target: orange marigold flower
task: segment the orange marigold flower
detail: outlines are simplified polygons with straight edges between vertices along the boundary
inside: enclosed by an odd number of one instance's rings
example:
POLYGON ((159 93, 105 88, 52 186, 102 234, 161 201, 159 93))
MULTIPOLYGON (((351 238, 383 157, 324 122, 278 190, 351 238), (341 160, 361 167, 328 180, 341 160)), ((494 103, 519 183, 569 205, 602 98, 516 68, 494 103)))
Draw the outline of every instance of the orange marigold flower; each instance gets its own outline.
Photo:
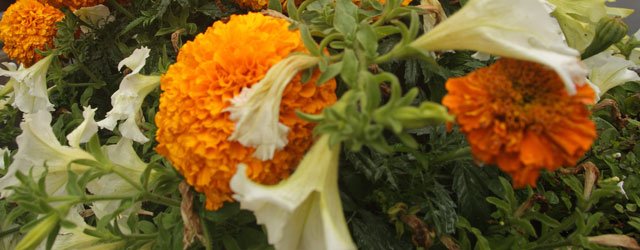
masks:
POLYGON ((290 128, 287 146, 274 154, 273 160, 261 161, 253 157, 254 148, 246 147, 235 141, 228 140, 236 126, 224 109, 230 106, 231 99, 239 94, 243 88, 249 87, 261 80, 272 66, 292 53, 306 51, 298 31, 290 31, 288 21, 255 13, 244 15, 233 15, 227 23, 217 22, 204 33, 197 36, 194 41, 186 43, 180 50, 177 60, 162 77, 160 105, 155 120, 158 127, 156 138, 159 143, 156 149, 160 154, 166 156, 183 175, 188 183, 207 196, 206 205, 208 209, 217 209, 226 201, 232 201, 229 181, 234 174, 238 163, 245 163, 248 167, 247 175, 253 180, 265 184, 275 184, 290 174, 312 142, 313 125, 297 117, 294 111, 299 110, 306 113, 318 113, 325 107, 336 101, 334 80, 317 87, 315 81, 320 73, 315 73, 309 82, 302 83, 299 74, 287 85, 282 98, 279 121, 290 128))
POLYGON ((40 0, 41 2, 49 4, 53 6, 60 7, 68 7, 72 9, 78 9, 84 7, 89 7, 104 3, 106 1, 104 0, 40 0))
POLYGON ((0 40, 4 42, 3 51, 12 59, 27 66, 29 66, 41 59, 43 57, 35 51, 53 47, 53 38, 55 37, 57 30, 55 23, 63 19, 64 15, 61 11, 53 7, 34 0, 20 0, 10 6, 3 15, 0 21, 0 40))
POLYGON ((587 85, 577 86, 577 94, 569 95, 560 77, 551 69, 537 63, 503 58, 491 66, 479 69, 463 77, 449 79, 446 84, 447 94, 442 101, 456 117, 456 121, 466 135, 475 156, 483 162, 498 165, 500 169, 512 176, 515 188, 528 185, 535 185, 541 169, 552 171, 562 166, 573 166, 576 162, 590 147, 596 136, 595 125, 590 119, 590 113, 586 105, 594 102, 594 91, 587 85))

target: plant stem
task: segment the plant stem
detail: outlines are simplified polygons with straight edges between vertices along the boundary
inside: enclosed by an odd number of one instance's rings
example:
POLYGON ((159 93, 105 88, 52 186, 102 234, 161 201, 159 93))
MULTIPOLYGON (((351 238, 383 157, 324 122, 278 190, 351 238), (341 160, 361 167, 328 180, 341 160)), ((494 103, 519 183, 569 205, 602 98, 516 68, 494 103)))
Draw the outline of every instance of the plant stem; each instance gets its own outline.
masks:
POLYGON ((161 196, 148 192, 147 192, 143 194, 144 199, 150 201, 168 206, 179 207, 180 207, 181 203, 182 202, 173 199, 161 196))
POLYGON ((107 85, 100 79, 83 64, 81 63, 80 62, 79 66, 82 71, 93 81, 101 85, 107 85))
POLYGON ((204 216, 200 215, 200 224, 202 228, 203 236, 203 240, 206 242, 202 242, 206 250, 213 250, 212 243, 211 244, 212 240, 211 233, 204 218, 204 216))
POLYGON ((122 238, 129 239, 142 240, 149 239, 153 239, 157 238, 158 234, 156 233, 152 233, 150 234, 136 234, 122 235, 122 238))
POLYGON ((443 162, 451 160, 465 157, 469 157, 471 155, 471 151, 470 147, 466 146, 466 147, 461 148, 443 155, 434 159, 435 162, 443 162))
POLYGON ((10 235, 19 231, 20 227, 18 226, 16 227, 14 227, 4 231, 0 231, 0 239, 6 236, 10 235))
POLYGON ((113 0, 108 0, 109 4, 111 5, 120 12, 126 16, 131 19, 133 19, 135 18, 133 14, 121 6, 117 1, 113 0))
POLYGON ((555 249, 559 247, 568 246, 572 245, 571 241, 567 240, 563 240, 565 241, 551 242, 553 243, 543 244, 539 245, 532 248, 526 249, 529 250, 540 250, 551 249, 555 249))
POLYGON ((111 171, 123 179, 128 183, 140 191, 146 192, 147 191, 142 188, 141 184, 131 179, 130 179, 128 175, 120 171, 116 168, 121 168, 121 166, 117 165, 113 165, 111 169, 111 171))

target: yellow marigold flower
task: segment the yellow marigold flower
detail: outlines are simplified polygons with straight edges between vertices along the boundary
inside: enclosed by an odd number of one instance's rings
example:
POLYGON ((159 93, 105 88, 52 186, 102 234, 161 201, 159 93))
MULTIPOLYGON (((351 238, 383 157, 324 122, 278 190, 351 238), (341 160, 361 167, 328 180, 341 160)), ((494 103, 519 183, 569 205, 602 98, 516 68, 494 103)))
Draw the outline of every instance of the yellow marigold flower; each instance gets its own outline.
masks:
POLYGON ((53 47, 53 39, 56 34, 57 30, 55 23, 63 19, 64 15, 61 11, 53 7, 34 0, 20 0, 10 6, 3 15, 0 21, 0 40, 4 42, 3 50, 10 58, 29 67, 43 57, 36 52, 36 50, 44 50, 48 47, 53 47))
POLYGON ((236 126, 225 109, 229 107, 233 98, 240 94, 241 90, 259 82, 271 67, 292 53, 306 51, 298 31, 290 31, 286 20, 266 16, 256 13, 244 15, 233 15, 227 23, 217 22, 204 33, 197 36, 194 41, 186 43, 180 50, 176 63, 171 66, 161 80, 162 93, 159 110, 155 120, 158 127, 156 138, 159 144, 156 150, 167 157, 197 191, 205 193, 207 209, 217 209, 226 201, 233 201, 229 181, 236 171, 236 166, 240 163, 246 164, 248 178, 263 184, 274 184, 287 177, 298 163, 312 142, 313 125, 297 117, 294 111, 299 110, 306 113, 319 113, 324 107, 336 102, 335 82, 331 81, 320 86, 314 85, 319 73, 314 74, 309 82, 303 84, 298 74, 287 86, 282 97, 279 122, 291 129, 287 135, 288 145, 276 152, 271 160, 261 161, 253 157, 254 148, 244 146, 238 142, 228 140, 236 126))
POLYGON ((590 147, 596 136, 595 124, 589 119, 590 113, 585 104, 593 104, 595 93, 588 85, 576 86, 576 95, 569 95, 559 75, 551 69, 540 64, 512 59, 503 58, 491 66, 477 70, 463 77, 449 79, 446 84, 447 94, 442 101, 456 117, 457 122, 469 141, 474 155, 483 162, 498 165, 500 169, 513 177, 514 187, 522 187, 528 185, 535 185, 541 169, 554 170, 562 166, 573 166, 576 162, 590 147))
POLYGON ((106 1, 104 0, 38 0, 41 2, 49 4, 53 6, 60 7, 68 7, 72 9, 78 9, 84 7, 89 7, 104 3, 106 1))

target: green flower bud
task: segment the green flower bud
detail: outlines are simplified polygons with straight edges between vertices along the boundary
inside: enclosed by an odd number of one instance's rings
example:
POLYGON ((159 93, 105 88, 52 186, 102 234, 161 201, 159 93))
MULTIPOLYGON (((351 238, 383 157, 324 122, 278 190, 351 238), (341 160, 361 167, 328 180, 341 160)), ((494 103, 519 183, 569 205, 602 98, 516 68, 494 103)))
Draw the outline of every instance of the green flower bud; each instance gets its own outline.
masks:
POLYGON ((16 247, 16 250, 28 250, 35 249, 49 234, 55 227, 58 223, 60 219, 57 214, 51 213, 31 229, 19 243, 16 247))
POLYGON ((431 102, 423 102, 419 107, 407 106, 399 108, 395 112, 391 114, 391 118, 400 122, 404 129, 420 128, 426 126, 449 121, 453 121, 453 117, 447 112, 446 108, 439 104, 431 102))
POLYGON ((589 46, 585 50, 581 56, 583 60, 601 52, 605 50, 614 44, 622 39, 626 34, 628 30, 628 26, 618 17, 612 17, 604 16, 598 23, 596 27, 596 34, 593 40, 589 46))

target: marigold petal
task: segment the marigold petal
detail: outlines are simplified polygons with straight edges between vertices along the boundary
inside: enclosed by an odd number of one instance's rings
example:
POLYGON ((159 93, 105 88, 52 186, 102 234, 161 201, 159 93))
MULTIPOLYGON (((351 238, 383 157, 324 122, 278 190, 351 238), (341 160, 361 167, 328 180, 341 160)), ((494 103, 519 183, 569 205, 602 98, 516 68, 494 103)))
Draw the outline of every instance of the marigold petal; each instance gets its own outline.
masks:
POLYGON ((297 31, 290 31, 286 20, 266 16, 256 13, 244 15, 233 15, 227 23, 218 22, 181 48, 175 64, 171 65, 161 80, 160 108, 155 120, 158 127, 156 138, 159 144, 156 149, 159 154, 164 155, 196 190, 205 193, 207 209, 218 209, 225 201, 232 201, 229 183, 239 163, 247 164, 247 177, 262 184, 275 184, 290 174, 311 144, 313 125, 295 116, 295 110, 315 114, 336 101, 334 79, 318 87, 315 82, 320 73, 316 71, 307 83, 302 83, 300 74, 296 75, 283 92, 278 121, 290 128, 287 138, 288 144, 281 150, 277 150, 270 161, 261 161, 251 156, 256 150, 226 139, 234 132, 235 125, 225 110, 242 89, 258 83, 272 66, 293 52, 302 52, 306 50, 297 31))

